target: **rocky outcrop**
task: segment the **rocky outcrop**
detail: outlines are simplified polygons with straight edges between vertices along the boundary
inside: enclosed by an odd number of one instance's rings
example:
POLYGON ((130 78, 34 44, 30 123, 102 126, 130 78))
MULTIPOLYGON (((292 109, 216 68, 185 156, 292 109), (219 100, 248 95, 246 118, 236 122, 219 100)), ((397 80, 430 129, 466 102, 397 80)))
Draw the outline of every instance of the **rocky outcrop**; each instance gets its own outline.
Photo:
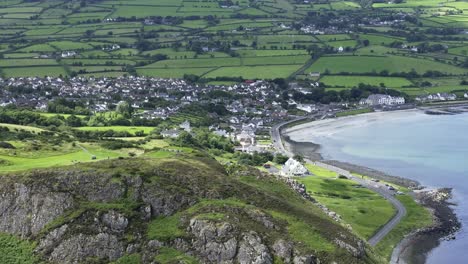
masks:
POLYGON ((280 239, 273 244, 273 248, 275 255, 282 259, 283 263, 291 263, 293 255, 293 243, 280 239))
POLYGON ((88 258, 92 257, 106 259, 110 260, 110 261, 118 259, 124 255, 124 246, 115 235, 111 235, 106 233, 100 233, 96 235, 90 235, 78 234, 63 241, 54 249, 50 255, 49 260, 50 261, 58 263, 78 263, 82 262, 88 258))
MULTIPOLYGON (((288 222, 274 216, 271 211, 286 213, 300 212, 298 220, 311 225, 317 223, 316 229, 334 227, 323 235, 336 234, 336 239, 325 238, 348 251, 345 256, 360 258, 365 254, 364 245, 346 230, 327 222, 313 213, 301 210, 282 210, 290 204, 261 189, 246 185, 216 171, 212 175, 206 174, 207 165, 203 170, 184 170, 172 163, 167 166, 146 165, 146 170, 135 172, 144 166, 138 163, 117 160, 105 162, 101 165, 88 164, 83 167, 75 166, 65 169, 43 170, 20 176, 0 176, 0 232, 18 235, 36 241, 35 253, 44 261, 54 263, 106 263, 114 261, 127 254, 140 254, 142 263, 153 263, 156 255, 168 248, 176 249, 178 253, 198 259, 202 263, 243 263, 270 264, 277 259, 286 264, 312 264, 319 263, 314 250, 298 244, 288 231, 288 222), (148 224, 175 214, 179 217, 176 221, 181 234, 176 236, 160 237, 156 240, 149 240, 148 224), (130 169, 125 166, 135 166, 130 169)), ((275 179, 265 179, 266 184, 275 179)), ((289 195, 298 195, 291 191, 289 195)))
POLYGON ((11 186, 6 186, 0 189, 0 232, 8 233, 18 235, 25 238, 33 235, 37 235, 45 225, 64 213, 66 209, 70 208, 74 205, 74 201, 71 195, 67 193, 54 193, 43 187, 39 186, 30 186, 20 183, 16 183, 11 186))
POLYGON ((344 241, 337 238, 334 240, 335 244, 351 253, 354 257, 358 258, 362 257, 365 253, 364 243, 361 241, 356 241, 356 246, 354 246, 349 243, 344 242, 344 241))
POLYGON ((151 216, 167 216, 171 215, 182 208, 194 203, 195 200, 181 194, 175 193, 162 193, 161 190, 157 191, 151 189, 147 189, 142 192, 142 200, 146 203, 150 205, 150 212, 151 216))
POLYGON ((233 263, 234 260, 237 253, 238 241, 236 237, 237 236, 237 232, 231 224, 227 223, 215 223, 205 220, 192 219, 190 222, 189 231, 194 235, 194 240, 192 243, 193 247, 200 257, 206 261, 212 263, 233 263))
POLYGON ((117 212, 113 210, 112 210, 102 216, 102 222, 114 232, 121 232, 125 231, 125 230, 128 225, 128 220, 124 215, 117 212))
POLYGON ((240 244, 237 259, 240 264, 269 264, 273 263, 273 259, 266 246, 262 242, 261 238, 254 232, 250 232, 243 235, 240 244))

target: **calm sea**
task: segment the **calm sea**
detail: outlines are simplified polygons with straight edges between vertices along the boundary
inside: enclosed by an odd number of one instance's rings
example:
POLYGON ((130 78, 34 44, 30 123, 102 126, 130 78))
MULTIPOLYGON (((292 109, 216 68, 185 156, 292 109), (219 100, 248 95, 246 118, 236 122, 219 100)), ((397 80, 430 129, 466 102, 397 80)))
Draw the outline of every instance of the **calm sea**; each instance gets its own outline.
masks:
POLYGON ((331 127, 333 133, 321 133, 314 135, 314 128, 306 129, 297 135, 291 133, 291 138, 300 141, 306 140, 322 145, 321 152, 324 158, 345 161, 377 169, 391 174, 418 180, 421 184, 431 187, 452 187, 454 191, 455 210, 462 223, 462 229, 456 236, 456 240, 444 242, 429 254, 427 263, 468 263, 468 121, 468 114, 436 116, 427 115, 421 112, 413 112, 406 114, 398 114, 398 118, 392 118, 392 113, 387 117, 391 118, 380 117, 368 122, 351 125, 331 127))

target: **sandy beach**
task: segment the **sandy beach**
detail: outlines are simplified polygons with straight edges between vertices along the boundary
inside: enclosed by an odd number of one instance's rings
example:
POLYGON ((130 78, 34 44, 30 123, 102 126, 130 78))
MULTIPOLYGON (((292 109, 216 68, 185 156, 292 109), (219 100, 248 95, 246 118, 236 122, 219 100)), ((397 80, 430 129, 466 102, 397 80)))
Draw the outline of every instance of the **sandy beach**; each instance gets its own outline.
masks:
MULTIPOLYGON (((398 121, 398 119, 405 119, 424 114, 424 110, 413 109, 390 112, 377 112, 352 116, 314 121, 283 129, 282 133, 286 148, 290 151, 294 153, 300 154, 312 160, 319 160, 350 171, 367 175, 374 178, 391 182, 408 187, 415 187, 420 186, 418 182, 413 180, 391 175, 371 168, 334 160, 324 160, 320 152, 321 146, 314 140, 323 137, 330 137, 337 133, 343 129, 358 129, 373 122, 384 119, 390 121, 398 121)), ((440 201, 434 201, 431 197, 430 192, 422 192, 413 195, 419 202, 433 213, 434 221, 435 225, 423 230, 418 230, 409 235, 398 245, 397 245, 392 258, 392 263, 425 263, 427 253, 439 245, 439 240, 448 236, 460 228, 460 224, 448 200, 440 201)), ((451 190, 445 189, 448 194, 451 190)))
POLYGON ((287 128, 283 130, 283 135, 287 135, 295 138, 295 140, 311 138, 310 136, 314 137, 329 136, 337 133, 341 130, 351 128, 358 129, 363 126, 370 125, 368 124, 382 119, 389 120, 395 120, 407 118, 412 115, 424 114, 424 111, 416 109, 409 109, 411 110, 406 110, 387 112, 375 112, 351 116, 328 119, 320 120, 315 121, 298 125, 293 127, 287 128), (313 135, 310 135, 307 131, 313 129, 313 135))

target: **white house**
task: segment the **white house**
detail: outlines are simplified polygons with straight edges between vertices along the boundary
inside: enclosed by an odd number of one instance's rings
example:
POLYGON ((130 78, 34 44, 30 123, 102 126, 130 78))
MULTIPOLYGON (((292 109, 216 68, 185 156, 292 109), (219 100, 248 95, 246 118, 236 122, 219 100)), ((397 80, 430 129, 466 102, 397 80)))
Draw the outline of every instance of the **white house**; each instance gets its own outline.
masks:
POLYGON ((185 121, 181 124, 178 126, 181 128, 185 131, 190 133, 191 131, 191 126, 189 121, 187 120, 185 121))
POLYGON ((162 131, 161 134, 164 138, 176 138, 180 135, 180 131, 178 130, 164 130, 166 131, 162 131))
POLYGON ((289 158, 283 166, 280 172, 281 175, 287 177, 300 176, 309 175, 310 173, 306 167, 298 161, 292 158, 289 158))
POLYGON ((368 105, 372 106, 381 105, 397 105, 404 104, 406 100, 402 97, 393 97, 389 95, 377 94, 372 94, 366 99, 361 99, 359 103, 361 105, 368 105))
POLYGON ((61 55, 62 59, 63 58, 71 57, 76 55, 78 54, 74 51, 63 51, 61 55))
POLYGON ((429 101, 443 101, 456 100, 457 97, 456 94, 442 93, 435 93, 437 94, 422 95, 415 98, 415 100, 422 102, 429 101))
POLYGON ((297 107, 297 109, 310 113, 317 110, 316 106, 312 104, 298 104, 297 107))

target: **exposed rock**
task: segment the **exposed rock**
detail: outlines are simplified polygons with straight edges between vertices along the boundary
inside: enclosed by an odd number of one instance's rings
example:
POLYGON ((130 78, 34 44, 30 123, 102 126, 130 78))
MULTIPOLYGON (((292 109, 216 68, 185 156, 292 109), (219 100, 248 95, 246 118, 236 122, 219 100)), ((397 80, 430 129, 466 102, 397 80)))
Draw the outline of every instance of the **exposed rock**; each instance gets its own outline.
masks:
POLYGON ((55 229, 44 237, 40 242, 38 247, 36 248, 36 252, 38 252, 44 254, 49 253, 60 241, 66 232, 68 228, 68 225, 64 225, 60 227, 56 229, 55 229))
POLYGON ((194 203, 194 200, 181 194, 175 193, 177 194, 171 193, 165 193, 161 190, 157 190, 145 189, 142 194, 142 200, 151 206, 151 212, 152 216, 167 216, 171 215, 180 209, 194 203))
POLYGON ((251 233, 244 234, 240 245, 238 254, 237 259, 240 264, 268 264, 273 263, 273 259, 269 252, 267 247, 263 244, 260 237, 254 232, 249 232, 251 233))
POLYGON ((123 215, 119 213, 112 210, 102 216, 102 222, 112 230, 112 231, 117 232, 123 232, 126 228, 128 225, 128 219, 123 215))
POLYGON ((122 257, 125 251, 122 243, 118 240, 116 236, 105 233, 101 233, 96 235, 90 235, 78 234, 60 243, 53 251, 50 256, 49 260, 59 263, 68 263, 83 262, 88 258, 92 257, 112 261, 122 257))
POLYGON ((236 255, 238 242, 235 236, 237 232, 234 229, 231 224, 227 223, 216 224, 205 220, 191 219, 189 229, 195 237, 195 239, 192 244, 195 249, 199 254, 200 257, 206 261, 212 263, 232 263, 236 255))
POLYGON ((62 193, 50 192, 41 186, 31 187, 20 183, 16 183, 12 186, 2 185, 0 191, 1 198, 0 201, 0 232, 15 234, 24 237, 38 234, 43 227, 57 217, 64 213, 65 210, 73 206, 73 199, 71 195, 67 193, 62 193))
POLYGON ((271 218, 259 210, 247 210, 247 214, 248 214, 250 218, 263 224, 265 227, 270 229, 275 228, 274 222, 270 219, 271 218))
POLYGON ((284 263, 291 263, 293 252, 293 244, 290 242, 286 242, 285 240, 281 239, 275 242, 273 246, 274 254, 282 259, 284 263))
POLYGON ((147 244, 150 249, 155 250, 160 248, 164 246, 165 245, 164 243, 157 240, 149 240, 147 244))
POLYGON ((352 245, 341 240, 337 238, 335 238, 335 243, 340 247, 346 250, 351 253, 354 257, 359 258, 361 258, 365 253, 364 243, 361 241, 357 241, 356 243, 357 245, 356 246, 352 246, 352 245))
POLYGON ((312 255, 308 255, 306 256, 298 256, 294 257, 293 263, 296 264, 314 264, 319 263, 316 257, 312 255))

